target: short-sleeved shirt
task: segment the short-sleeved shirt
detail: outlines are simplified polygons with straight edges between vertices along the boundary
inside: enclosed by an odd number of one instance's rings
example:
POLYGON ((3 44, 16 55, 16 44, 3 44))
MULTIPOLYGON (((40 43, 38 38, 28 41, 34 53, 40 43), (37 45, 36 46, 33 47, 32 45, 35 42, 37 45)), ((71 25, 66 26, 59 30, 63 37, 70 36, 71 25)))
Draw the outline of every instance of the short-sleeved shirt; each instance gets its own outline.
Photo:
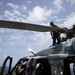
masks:
MULTIPOLYGON (((60 32, 58 31, 53 31, 53 35, 55 36, 59 36, 60 34, 60 32)), ((57 25, 53 25, 55 26, 51 26, 54 27, 59 27, 57 25)))

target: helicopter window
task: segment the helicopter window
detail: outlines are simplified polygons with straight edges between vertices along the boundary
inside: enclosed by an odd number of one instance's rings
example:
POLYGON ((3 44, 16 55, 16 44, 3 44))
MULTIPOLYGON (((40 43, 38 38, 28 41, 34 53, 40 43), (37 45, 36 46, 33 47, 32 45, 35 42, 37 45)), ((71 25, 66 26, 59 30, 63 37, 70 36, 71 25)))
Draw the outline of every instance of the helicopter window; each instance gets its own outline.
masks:
POLYGON ((7 56, 3 63, 3 66, 2 64, 0 75, 4 75, 9 74, 11 70, 12 58, 13 57, 7 56))
POLYGON ((37 69, 40 65, 40 63, 37 63, 36 66, 37 69))
POLYGON ((34 70, 35 60, 34 58, 33 58, 29 60, 26 66, 27 70, 26 72, 28 75, 32 75, 34 70))
POLYGON ((63 67, 64 71, 64 75, 75 75, 74 72, 75 74, 75 68, 73 56, 72 59, 70 56, 68 59, 67 57, 64 61, 64 66, 63 67))
POLYGON ((25 61, 21 60, 20 59, 14 68, 13 72, 12 70, 12 75, 18 75, 19 72, 21 75, 25 75, 26 66, 27 60, 25 61), (22 61, 23 61, 23 62, 22 63, 22 61))
POLYGON ((49 64, 47 59, 37 59, 36 64, 36 75, 51 75, 51 69, 50 64, 49 64))
POLYGON ((8 59, 5 67, 4 72, 5 73, 7 74, 9 69, 9 63, 10 61, 8 59))
POLYGON ((70 65, 70 69, 71 75, 74 75, 74 72, 75 68, 74 63, 71 63, 70 65))

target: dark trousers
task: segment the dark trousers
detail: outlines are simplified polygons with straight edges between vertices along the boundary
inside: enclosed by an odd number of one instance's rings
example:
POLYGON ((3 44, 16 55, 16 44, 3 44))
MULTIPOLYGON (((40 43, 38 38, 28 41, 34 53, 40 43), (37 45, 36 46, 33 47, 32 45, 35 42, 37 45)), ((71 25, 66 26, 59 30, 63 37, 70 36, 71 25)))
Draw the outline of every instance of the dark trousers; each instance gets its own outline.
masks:
POLYGON ((53 39, 53 45, 60 44, 60 36, 54 36, 53 39), (56 41, 57 39, 57 43, 56 41))

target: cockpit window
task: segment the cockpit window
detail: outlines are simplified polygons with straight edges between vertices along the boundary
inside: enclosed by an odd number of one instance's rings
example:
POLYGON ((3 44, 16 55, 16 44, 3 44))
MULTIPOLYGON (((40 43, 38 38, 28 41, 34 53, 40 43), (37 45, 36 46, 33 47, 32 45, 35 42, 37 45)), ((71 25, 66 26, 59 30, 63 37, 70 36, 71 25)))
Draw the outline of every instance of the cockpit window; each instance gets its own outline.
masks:
POLYGON ((27 74, 30 75, 34 74, 33 73, 35 61, 35 59, 33 58, 29 60, 26 66, 27 70, 27 74))
POLYGON ((26 69, 26 65, 27 61, 20 60, 15 67, 12 73, 12 75, 18 75, 21 74, 19 75, 24 75, 26 69))
POLYGON ((74 72, 75 68, 74 63, 71 63, 70 65, 70 69, 71 75, 74 75, 74 72))
POLYGON ((38 59, 36 63, 36 75, 51 75, 51 67, 47 59, 38 59))

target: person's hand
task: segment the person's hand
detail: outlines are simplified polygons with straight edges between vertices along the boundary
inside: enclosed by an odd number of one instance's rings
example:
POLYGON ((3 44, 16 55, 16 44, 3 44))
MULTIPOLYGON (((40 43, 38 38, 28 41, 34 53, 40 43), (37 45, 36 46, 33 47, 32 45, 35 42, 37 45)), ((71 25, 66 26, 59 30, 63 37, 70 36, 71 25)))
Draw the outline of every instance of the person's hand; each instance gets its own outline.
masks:
POLYGON ((23 71, 25 69, 20 69, 23 71))
POLYGON ((20 72, 21 72, 25 69, 21 69, 20 72))

